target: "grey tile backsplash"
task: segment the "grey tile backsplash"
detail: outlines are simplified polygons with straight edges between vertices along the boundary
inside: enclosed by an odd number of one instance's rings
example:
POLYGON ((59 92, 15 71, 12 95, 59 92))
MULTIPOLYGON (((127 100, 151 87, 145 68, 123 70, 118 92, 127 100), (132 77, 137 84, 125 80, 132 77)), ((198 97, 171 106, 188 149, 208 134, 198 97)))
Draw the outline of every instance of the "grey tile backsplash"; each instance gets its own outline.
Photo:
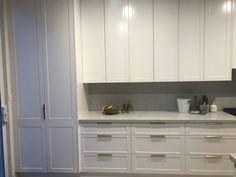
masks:
POLYGON ((94 111, 101 110, 101 107, 105 104, 112 104, 116 106, 120 106, 124 102, 128 100, 132 101, 135 110, 142 111, 176 111, 177 109, 176 98, 189 98, 194 95, 200 96, 204 94, 208 96, 210 100, 215 99, 220 111, 223 107, 236 107, 236 70, 233 70, 233 81, 211 82, 185 82, 163 83, 128 83, 106 84, 87 84, 87 98, 88 106, 90 111, 94 111))

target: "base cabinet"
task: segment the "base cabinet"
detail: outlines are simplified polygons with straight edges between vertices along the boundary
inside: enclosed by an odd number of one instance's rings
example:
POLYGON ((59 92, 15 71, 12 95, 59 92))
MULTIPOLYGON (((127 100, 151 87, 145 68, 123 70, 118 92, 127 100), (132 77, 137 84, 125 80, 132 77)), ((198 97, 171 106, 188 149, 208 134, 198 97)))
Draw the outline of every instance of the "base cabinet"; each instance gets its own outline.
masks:
POLYGON ((143 174, 184 175, 188 176, 195 175, 218 176, 229 176, 233 174, 233 165, 229 158, 229 153, 236 153, 236 124, 212 123, 191 124, 169 123, 133 123, 127 124, 108 122, 110 123, 93 123, 81 124, 81 139, 82 151, 80 155, 82 159, 82 172, 116 173, 143 174))

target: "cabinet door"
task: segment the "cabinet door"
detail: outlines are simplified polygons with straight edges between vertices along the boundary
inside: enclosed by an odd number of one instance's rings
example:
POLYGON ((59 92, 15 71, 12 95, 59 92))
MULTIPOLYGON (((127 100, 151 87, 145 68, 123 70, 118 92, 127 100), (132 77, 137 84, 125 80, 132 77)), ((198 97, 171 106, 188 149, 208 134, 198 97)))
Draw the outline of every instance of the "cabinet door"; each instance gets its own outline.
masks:
POLYGON ((105 0, 105 20, 106 42, 106 57, 107 81, 110 82, 128 82, 129 80, 129 68, 128 35, 128 19, 130 16, 129 8, 128 4, 128 0, 105 0))
POLYGON ((179 38, 178 29, 178 0, 154 0, 154 57, 154 81, 178 81, 178 42, 179 38))
POLYGON ((232 7, 233 12, 232 10, 233 25, 233 41, 232 45, 234 46, 231 47, 232 51, 232 68, 236 69, 236 0, 234 0, 232 1, 233 5, 232 7))
POLYGON ((106 81, 105 70, 105 36, 104 31, 105 33, 104 24, 104 0, 81 0, 81 22, 82 44, 82 49, 83 71, 83 82, 85 83, 104 82, 106 81))
POLYGON ((230 25, 231 5, 231 1, 227 0, 206 0, 205 3, 205 80, 209 81, 210 80, 231 80, 231 69, 230 48, 230 25))
POLYGON ((204 41, 204 0, 180 0, 179 3, 179 81, 203 81, 203 57, 204 45, 203 47, 204 41))
POLYGON ((46 87, 45 87, 47 111, 46 121, 47 133, 48 168, 49 172, 55 172, 72 173, 77 172, 78 165, 77 164, 78 159, 77 156, 78 149, 77 148, 77 130, 76 107, 76 95, 75 91, 76 86, 75 73, 74 41, 73 28, 73 0, 45 0, 44 5, 45 23, 45 47, 44 51, 45 57, 45 73, 46 87))
POLYGON ((42 48, 41 37, 41 29, 38 23, 40 15, 39 10, 39 0, 12 0, 12 9, 14 41, 14 57, 16 96, 16 106, 17 118, 15 130, 16 146, 16 172, 46 172, 47 168, 46 149, 46 132, 42 106, 44 102, 42 67, 42 56, 40 52, 42 48))
POLYGON ((129 17, 129 44, 130 64, 130 82, 153 82, 153 0, 130 0, 129 9, 128 7, 129 13, 128 11, 129 17))

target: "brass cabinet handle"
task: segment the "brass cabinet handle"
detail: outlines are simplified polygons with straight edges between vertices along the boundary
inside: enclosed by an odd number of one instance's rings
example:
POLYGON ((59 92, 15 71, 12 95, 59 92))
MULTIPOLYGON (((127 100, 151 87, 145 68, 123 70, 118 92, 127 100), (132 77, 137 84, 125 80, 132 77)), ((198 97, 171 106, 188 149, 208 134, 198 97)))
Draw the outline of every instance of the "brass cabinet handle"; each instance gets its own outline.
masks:
POLYGON ((165 138, 167 136, 163 135, 150 135, 150 138, 165 138))
POLYGON ((43 115, 44 121, 46 118, 46 106, 47 105, 43 104, 43 115))
POLYGON ((220 155, 205 155, 205 158, 222 158, 222 156, 220 155))
POLYGON ((97 135, 97 138, 112 138, 112 135, 105 135, 99 134, 101 135, 97 135))
POLYGON ((212 135, 208 135, 204 137, 207 138, 222 138, 222 136, 216 136, 212 135))
POLYGON ((97 124, 112 124, 112 122, 97 122, 97 124))
POLYGON ((150 124, 167 124, 164 122, 150 122, 150 124))
POLYGON ((154 157, 152 158, 158 157, 156 158, 161 157, 166 157, 166 155, 164 154, 150 154, 150 157, 154 157))
POLYGON ((98 153, 97 156, 100 157, 112 157, 112 154, 108 153, 98 153))
POLYGON ((211 125, 220 125, 224 123, 220 122, 209 122, 206 124, 211 125))

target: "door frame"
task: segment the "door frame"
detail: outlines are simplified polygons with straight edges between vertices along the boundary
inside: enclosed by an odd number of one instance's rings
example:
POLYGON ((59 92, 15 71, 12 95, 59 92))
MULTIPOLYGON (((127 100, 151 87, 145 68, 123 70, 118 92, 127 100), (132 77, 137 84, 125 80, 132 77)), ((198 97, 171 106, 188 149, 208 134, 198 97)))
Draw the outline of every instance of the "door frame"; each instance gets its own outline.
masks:
POLYGON ((5 177, 14 177, 16 176, 15 171, 15 159, 14 138, 14 127, 12 101, 12 90, 11 67, 11 60, 12 56, 11 49, 11 35, 10 26, 11 28, 10 22, 11 24, 10 15, 9 0, 0 0, 0 79, 1 99, 2 105, 5 107, 7 115, 7 122, 3 127, 3 141, 4 155, 5 177))

